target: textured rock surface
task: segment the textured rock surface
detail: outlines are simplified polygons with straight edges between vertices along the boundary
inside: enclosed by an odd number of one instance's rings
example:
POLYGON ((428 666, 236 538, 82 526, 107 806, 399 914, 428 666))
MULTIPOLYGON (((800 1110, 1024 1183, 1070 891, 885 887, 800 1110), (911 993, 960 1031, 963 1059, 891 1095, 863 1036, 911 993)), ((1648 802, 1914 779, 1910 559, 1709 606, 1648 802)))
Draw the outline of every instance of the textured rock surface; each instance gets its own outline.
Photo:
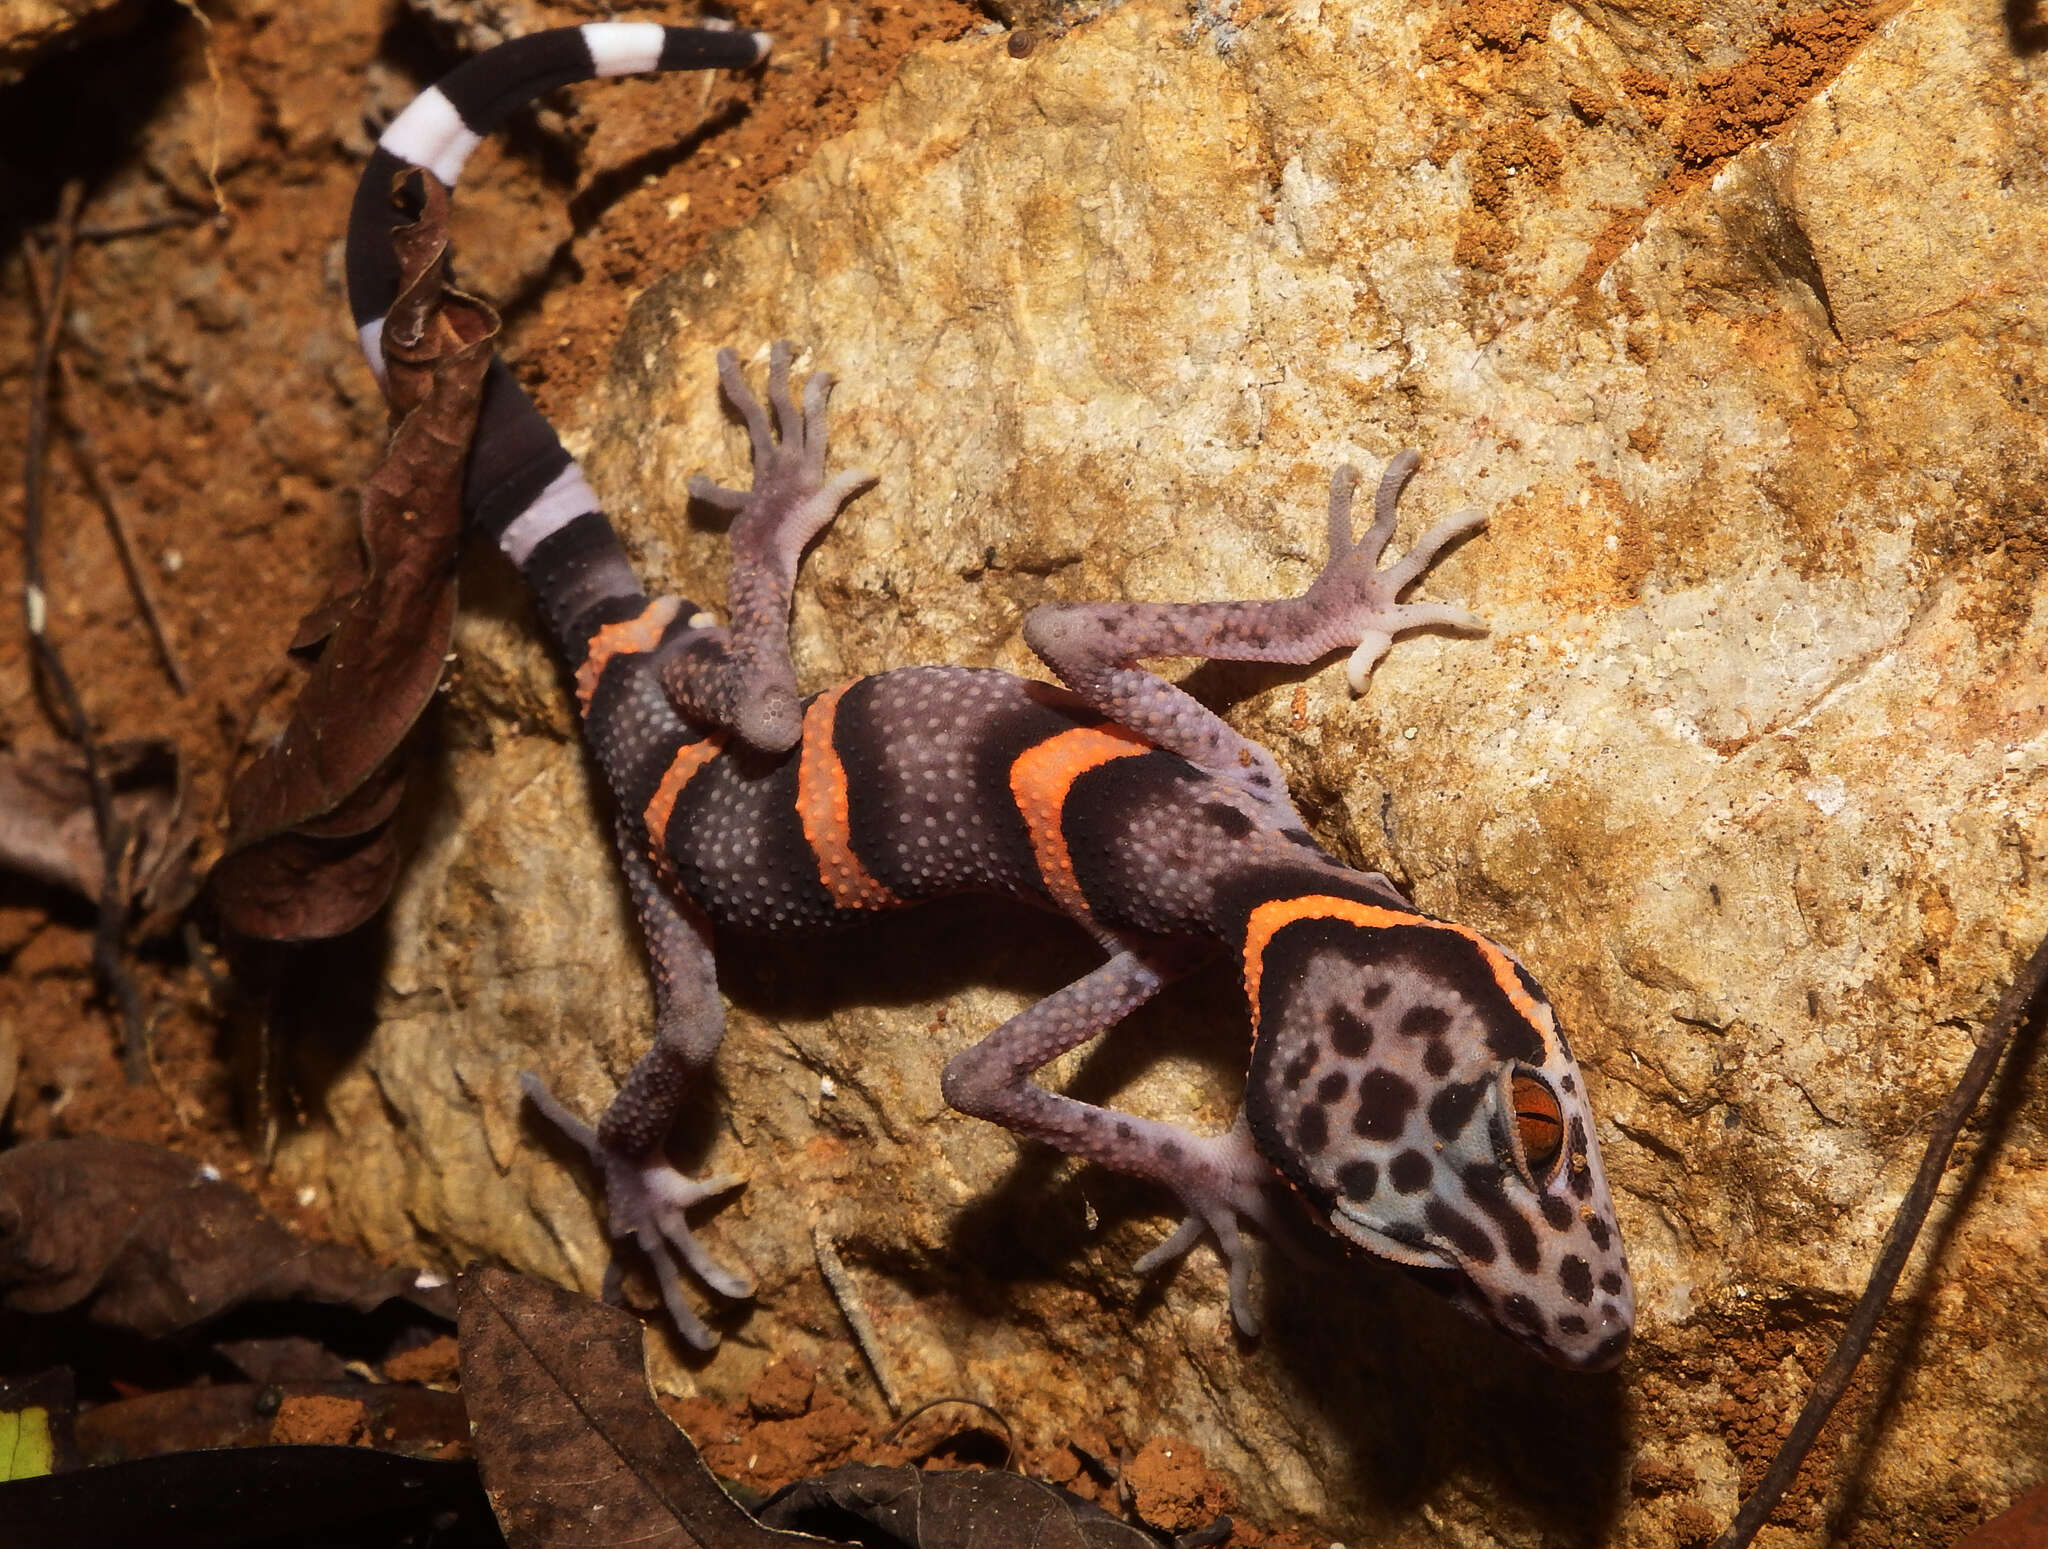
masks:
POLYGON ((5 0, 0 5, 0 87, 18 81, 41 55, 62 43, 75 41, 88 24, 108 19, 124 8, 122 0, 5 0))
MULTIPOLYGON (((1744 7, 1418 7, 1368 0, 1197 13, 1139 2, 1019 61, 986 37, 914 61, 891 94, 709 259, 644 296, 579 441, 648 572, 701 599, 721 586, 720 539, 684 513, 686 475, 742 476, 742 440, 715 403, 711 349, 793 336, 838 374, 838 453, 883 475, 810 560, 797 609, 798 663, 808 685, 909 661, 1027 666, 1018 621, 1046 597, 1263 595, 1300 588, 1317 564, 1328 467, 1422 449, 1404 531, 1466 503, 1493 520, 1424 585, 1489 617, 1490 637, 1406 642, 1354 703, 1341 680, 1204 669, 1195 684, 1279 753, 1326 842, 1517 946, 1558 998, 1591 1076, 1645 1311, 1633 1357, 1610 1379, 1542 1370, 1390 1274, 1319 1266, 1265 1278, 1266 1339, 1235 1342, 1210 1254, 1150 1288, 1124 1268, 1166 1225, 1154 1194, 1053 1163, 941 1107, 941 1057, 1091 963, 1071 932, 979 902, 889 921, 856 941, 733 953, 723 1116, 704 1118, 710 1164, 753 1179, 708 1233, 761 1276, 761 1302, 712 1363, 674 1380, 737 1392, 773 1351, 841 1337, 811 1257, 814 1221, 838 1236, 907 1396, 972 1392, 1041 1436, 1101 1417, 1190 1437, 1238 1486, 1245 1515, 1359 1543, 1675 1543, 1724 1522, 1837 1331, 1975 1029, 2048 919, 2048 616, 2040 528, 2047 67, 1988 0, 1773 20, 1744 7)), ((594 1287, 604 1249, 582 1182, 519 1116, 513 1073, 532 1066, 593 1112, 646 1041, 642 971, 567 724, 563 688, 506 587, 466 625, 449 789, 394 914, 380 1027, 284 1162, 332 1193, 340 1217, 390 1253, 482 1251, 594 1287)), ((1885 1347, 1908 1363, 1894 1388, 1865 1384, 1768 1543, 1941 1541, 2032 1483, 2048 1450, 2048 1160, 2039 1072, 2008 1088, 1970 1208, 1885 1347)), ((1143 1111, 1225 1122, 1244 1032, 1228 974, 1216 971, 1059 1074, 1143 1111)))

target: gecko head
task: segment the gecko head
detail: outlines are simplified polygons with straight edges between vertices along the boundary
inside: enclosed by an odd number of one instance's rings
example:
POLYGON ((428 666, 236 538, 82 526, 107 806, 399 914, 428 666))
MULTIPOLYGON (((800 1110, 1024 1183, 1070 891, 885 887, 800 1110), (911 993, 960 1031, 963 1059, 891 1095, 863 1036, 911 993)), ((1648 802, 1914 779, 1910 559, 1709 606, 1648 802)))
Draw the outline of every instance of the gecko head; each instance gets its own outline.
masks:
POLYGON ((1460 1306, 1559 1365, 1597 1371, 1618 1362, 1634 1322, 1633 1290, 1601 1163, 1585 1084, 1543 990, 1509 953, 1477 933, 1399 908, 1309 894, 1272 900, 1251 912, 1243 961, 1255 1028, 1245 1108, 1256 1144, 1334 1235, 1413 1271, 1460 1306))

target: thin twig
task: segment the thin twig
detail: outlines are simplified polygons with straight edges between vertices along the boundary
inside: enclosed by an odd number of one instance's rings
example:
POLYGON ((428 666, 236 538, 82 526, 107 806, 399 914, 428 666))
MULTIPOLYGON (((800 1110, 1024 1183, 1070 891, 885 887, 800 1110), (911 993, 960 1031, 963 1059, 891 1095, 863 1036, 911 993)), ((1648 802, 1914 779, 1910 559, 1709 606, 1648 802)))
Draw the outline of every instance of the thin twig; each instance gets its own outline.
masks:
POLYGON ((1999 1002, 1994 1018, 1936 1120, 1916 1177, 1902 1202, 1865 1289, 1832 1356, 1818 1378, 1801 1413, 1764 1476, 1712 1549, 1744 1549, 1778 1504, 1851 1379, 1911 1253, 1962 1127, 1985 1091, 2020 1025, 2048 982, 2048 939, 2043 939, 1999 1002))
POLYGON ((901 1414, 901 1405, 889 1372, 878 1335, 846 1267, 825 1227, 820 1223, 813 1227, 814 1250, 821 1273, 852 1332, 873 1374, 891 1415, 901 1414))
POLYGON ((1016 1459, 1016 1449, 1012 1425, 1002 1411, 982 1401, 958 1395, 947 1395, 927 1401, 896 1421, 880 1440, 884 1446, 896 1443, 911 1424, 931 1410, 947 1405, 961 1405, 978 1409, 993 1418, 1000 1427, 1006 1450, 1000 1469, 1007 1470, 1016 1459))
POLYGON ((80 224, 76 232, 76 240, 81 243, 113 241, 175 229, 189 228, 218 218, 196 211, 178 211, 121 222, 80 224))
POLYGON ((124 1068, 131 1084, 143 1084, 151 1075, 144 1044, 146 1033, 140 994, 123 961, 123 938, 127 907, 122 884, 122 863, 128 840, 115 814, 111 787, 82 700, 48 631, 48 590, 42 563, 45 482, 51 412, 50 391, 84 186, 75 179, 65 185, 60 196, 50 280, 32 368, 24 465, 23 535, 24 559, 23 615, 34 658, 59 707, 67 732, 81 748, 104 865, 92 955, 94 972, 101 989, 115 1003, 120 1017, 124 1068))
MULTIPOLYGON (((68 413, 65 419, 82 475, 100 505, 139 610, 162 663, 177 693, 182 697, 191 695, 191 682, 180 657, 165 628, 148 573, 135 552, 122 505, 103 474, 98 449, 89 431, 68 413)), ((58 362, 67 402, 75 404, 81 400, 69 359, 60 355, 58 362)))
MULTIPOLYGON (((190 694, 190 683, 182 663, 163 626, 150 581, 135 552, 123 509, 101 470, 98 446, 81 418, 84 399, 77 374, 68 356, 57 354, 55 363, 67 411, 62 414, 82 475, 102 509, 120 561, 146 627, 177 692, 182 696, 190 694)), ((33 298, 39 309, 44 307, 47 288, 32 247, 24 246, 23 253, 33 298)))

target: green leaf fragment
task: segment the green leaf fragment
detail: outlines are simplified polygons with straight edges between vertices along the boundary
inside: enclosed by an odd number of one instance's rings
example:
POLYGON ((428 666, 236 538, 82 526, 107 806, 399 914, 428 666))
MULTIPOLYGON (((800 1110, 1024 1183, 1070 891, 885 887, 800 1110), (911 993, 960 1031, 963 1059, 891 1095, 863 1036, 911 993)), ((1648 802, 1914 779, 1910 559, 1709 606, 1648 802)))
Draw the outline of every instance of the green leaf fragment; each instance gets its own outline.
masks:
POLYGON ((53 1448, 48 1411, 40 1407, 32 1407, 16 1412, 0 1412, 0 1482, 49 1475, 53 1466, 53 1448))

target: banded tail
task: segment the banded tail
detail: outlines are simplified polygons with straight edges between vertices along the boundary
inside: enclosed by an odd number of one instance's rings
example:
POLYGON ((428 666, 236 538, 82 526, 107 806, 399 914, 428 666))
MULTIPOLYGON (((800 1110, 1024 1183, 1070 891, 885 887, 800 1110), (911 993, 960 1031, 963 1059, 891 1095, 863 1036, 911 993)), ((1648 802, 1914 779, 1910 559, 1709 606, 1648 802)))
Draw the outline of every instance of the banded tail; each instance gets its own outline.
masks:
MULTIPOLYGON (((538 32, 475 55, 419 95, 383 132, 363 172, 353 201, 344 255, 351 313, 373 374, 383 380, 382 333, 399 281, 390 233, 412 217, 392 199, 394 179, 406 166, 421 166, 452 188, 475 146, 513 112, 559 86, 598 77, 692 69, 748 70, 765 58, 772 41, 763 33, 638 23, 594 23, 538 32)), ((491 361, 463 493, 466 530, 496 543, 533 587, 572 669, 582 664, 591 638, 604 626, 642 615, 649 603, 582 471, 501 360, 491 361)))

